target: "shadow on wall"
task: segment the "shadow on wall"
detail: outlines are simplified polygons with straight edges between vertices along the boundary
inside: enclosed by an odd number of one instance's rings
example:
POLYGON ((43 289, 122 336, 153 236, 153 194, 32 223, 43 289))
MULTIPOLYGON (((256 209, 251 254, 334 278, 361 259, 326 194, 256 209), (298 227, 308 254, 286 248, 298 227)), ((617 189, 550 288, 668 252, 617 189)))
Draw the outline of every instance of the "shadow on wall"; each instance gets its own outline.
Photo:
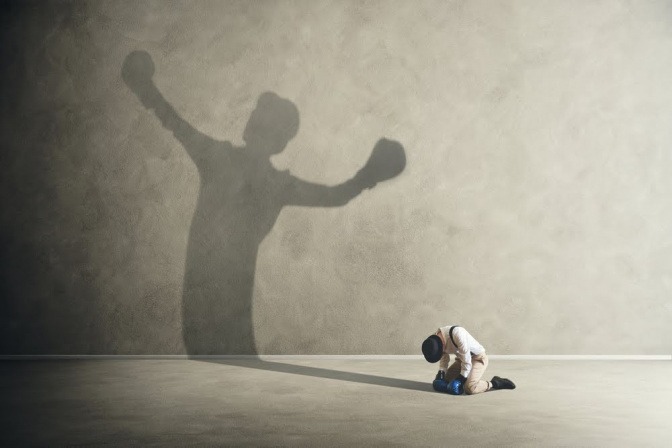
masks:
POLYGON ((405 151, 398 142, 382 139, 377 142, 367 163, 349 180, 333 187, 307 182, 272 167, 270 156, 281 152, 299 129, 299 112, 293 103, 270 92, 261 94, 244 130, 245 147, 235 147, 229 142, 215 140, 203 134, 181 118, 153 83, 154 66, 151 56, 143 51, 134 51, 126 57, 122 70, 122 78, 147 109, 153 110, 165 128, 169 129, 181 143, 197 167, 200 175, 200 191, 189 234, 183 289, 183 336, 186 350, 189 355, 220 354, 257 354, 252 321, 252 297, 258 247, 273 226, 283 207, 289 205, 319 207, 332 207, 345 205, 364 190, 401 173, 405 166, 405 151))

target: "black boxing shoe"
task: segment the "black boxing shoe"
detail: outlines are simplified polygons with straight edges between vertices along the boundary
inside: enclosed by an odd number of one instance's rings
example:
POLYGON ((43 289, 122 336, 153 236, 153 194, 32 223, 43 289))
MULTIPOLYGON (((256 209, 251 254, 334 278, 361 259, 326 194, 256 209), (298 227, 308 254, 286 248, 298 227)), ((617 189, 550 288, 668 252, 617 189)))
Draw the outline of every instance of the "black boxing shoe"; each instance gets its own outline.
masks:
POLYGON ((493 389, 499 390, 500 389, 515 389, 516 387, 514 383, 510 380, 505 378, 501 378, 497 376, 494 376, 491 381, 492 385, 493 385, 493 389))

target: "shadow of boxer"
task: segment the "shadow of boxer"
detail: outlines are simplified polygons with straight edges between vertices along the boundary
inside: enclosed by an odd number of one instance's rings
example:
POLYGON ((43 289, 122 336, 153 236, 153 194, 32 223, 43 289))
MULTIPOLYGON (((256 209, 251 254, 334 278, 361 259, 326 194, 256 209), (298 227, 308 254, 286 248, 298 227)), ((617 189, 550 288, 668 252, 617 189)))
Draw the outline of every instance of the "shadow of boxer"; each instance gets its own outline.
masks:
POLYGON ((344 205, 363 191, 402 172, 407 161, 401 143, 383 138, 376 143, 368 161, 352 178, 338 185, 328 186, 304 181, 285 171, 277 171, 270 162, 270 157, 281 152, 300 129, 298 108, 290 101, 268 91, 261 94, 245 128, 243 136, 244 147, 235 147, 230 142, 216 140, 202 133, 184 120, 166 100, 153 82, 154 64, 150 55, 143 51, 134 51, 125 58, 122 70, 122 78, 147 109, 152 110, 165 128, 171 131, 192 159, 200 174, 200 186, 197 204, 190 229, 183 285, 183 337, 187 353, 195 355, 222 354, 257 354, 252 321, 252 297, 258 249, 260 244, 272 228, 284 206, 334 207, 344 205))

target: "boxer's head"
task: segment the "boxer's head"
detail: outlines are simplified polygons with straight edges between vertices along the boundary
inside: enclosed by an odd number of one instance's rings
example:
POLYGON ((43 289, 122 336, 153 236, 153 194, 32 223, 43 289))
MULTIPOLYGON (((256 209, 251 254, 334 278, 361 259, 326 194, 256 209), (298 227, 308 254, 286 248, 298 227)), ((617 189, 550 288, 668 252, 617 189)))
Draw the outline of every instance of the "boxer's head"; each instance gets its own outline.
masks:
POLYGON ((424 356, 427 361, 431 363, 435 363, 439 361, 443 355, 443 341, 438 335, 434 334, 425 339, 422 345, 422 351, 424 356))
POLYGON ((266 151, 271 155, 281 152, 298 131, 299 125, 299 115, 297 107, 290 101, 270 92, 264 92, 258 99, 257 104, 249 119, 243 134, 243 139, 249 147, 266 151))

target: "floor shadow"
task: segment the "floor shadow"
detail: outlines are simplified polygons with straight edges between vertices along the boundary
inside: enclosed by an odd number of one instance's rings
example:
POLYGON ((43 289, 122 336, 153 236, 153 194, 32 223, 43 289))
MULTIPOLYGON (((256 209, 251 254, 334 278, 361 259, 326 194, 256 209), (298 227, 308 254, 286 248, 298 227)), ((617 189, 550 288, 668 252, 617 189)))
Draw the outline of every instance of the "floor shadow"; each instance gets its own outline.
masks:
POLYGON ((424 382, 394 378, 368 374, 343 371, 322 368, 277 362, 258 360, 226 359, 227 360, 209 360, 197 359, 198 361, 219 364, 283 373, 307 376, 381 386, 403 389, 435 393, 430 382, 424 382))
POLYGON ((260 244, 272 228, 283 207, 288 206, 333 207, 345 205, 365 189, 374 187, 377 183, 394 177, 403 171, 406 161, 404 149, 398 142, 382 138, 376 143, 367 163, 350 179, 339 185, 329 186, 308 182, 295 177, 288 172, 275 170, 269 157, 282 151, 299 130, 299 115, 297 107, 290 101, 270 92, 261 94, 244 130, 244 147, 236 147, 227 141, 218 141, 200 132, 184 120, 165 99, 152 80, 155 68, 151 56, 143 51, 134 51, 127 56, 122 67, 122 78, 147 109, 153 111, 165 128, 171 131, 197 166, 200 177, 199 196, 190 229, 183 287, 183 337, 187 353, 191 355, 226 354, 257 354, 252 318, 252 297, 258 249, 260 244))

